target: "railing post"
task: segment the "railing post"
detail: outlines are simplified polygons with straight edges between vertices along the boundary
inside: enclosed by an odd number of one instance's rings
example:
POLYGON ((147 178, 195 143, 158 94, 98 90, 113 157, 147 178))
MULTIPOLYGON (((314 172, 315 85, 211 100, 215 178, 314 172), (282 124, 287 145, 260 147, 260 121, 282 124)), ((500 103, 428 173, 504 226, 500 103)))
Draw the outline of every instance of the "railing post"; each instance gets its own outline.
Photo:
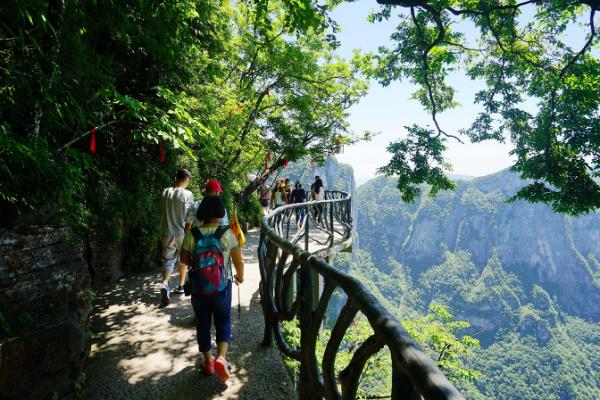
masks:
POLYGON ((301 262, 301 305, 299 313, 300 330, 301 334, 300 341, 300 346, 303 351, 302 353, 299 378, 299 400, 310 400, 315 398, 315 394, 311 384, 312 380, 310 375, 309 366, 307 359, 309 357, 306 353, 306 349, 311 348, 311 344, 306 342, 309 340, 309 332, 311 324, 311 317, 313 309, 313 273, 306 259, 301 262))
POLYGON ((392 387, 391 400, 419 400, 422 398, 418 391, 407 376, 402 372, 401 368, 396 361, 392 354, 392 387))
POLYGON ((277 247, 273 244, 271 244, 265 234, 261 233, 260 245, 265 247, 259 247, 259 264, 262 260, 262 268, 258 265, 261 270, 261 281, 260 288, 261 304, 265 320, 265 327, 262 344, 263 347, 271 347, 273 343, 273 322, 271 318, 270 305, 272 301, 270 297, 272 292, 270 278, 270 272, 273 267, 277 254, 277 247))
POLYGON ((309 232, 310 224, 309 226, 310 216, 310 208, 307 204, 306 209, 306 213, 304 225, 305 232, 304 239, 305 251, 309 252, 309 232))
POLYGON ((335 203, 329 203, 329 214, 330 230, 331 234, 330 241, 330 247, 333 247, 334 245, 334 236, 335 232, 334 227, 334 217, 333 210, 334 206, 332 205, 335 203))

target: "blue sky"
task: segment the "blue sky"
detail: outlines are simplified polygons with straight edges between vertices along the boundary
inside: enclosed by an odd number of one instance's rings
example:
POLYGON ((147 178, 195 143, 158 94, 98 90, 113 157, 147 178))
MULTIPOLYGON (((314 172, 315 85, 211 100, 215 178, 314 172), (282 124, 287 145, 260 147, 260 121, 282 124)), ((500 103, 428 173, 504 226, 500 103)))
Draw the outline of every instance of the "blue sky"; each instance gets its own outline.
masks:
MULTIPOLYGON (((381 133, 371 141, 347 147, 338 159, 353 166, 358 185, 375 176, 377 168, 386 164, 390 157, 385 149, 389 143, 405 134, 404 126, 413 124, 432 125, 431 119, 418 102, 409 98, 415 87, 405 82, 397 82, 387 87, 381 87, 377 82, 372 82, 368 95, 350 109, 350 129, 357 133, 366 130, 381 133)), ((337 35, 342 44, 338 52, 345 57, 350 57, 354 48, 366 51, 376 50, 378 46, 390 43, 389 35, 393 30, 397 19, 392 17, 389 21, 371 24, 365 20, 371 10, 380 7, 375 0, 363 0, 353 3, 343 3, 333 14, 334 19, 341 25, 343 31, 337 35)), ((512 146, 495 142, 462 145, 457 142, 449 141, 446 157, 453 167, 452 173, 475 176, 482 176, 501 170, 512 164, 509 154, 512 146)), ((481 87, 463 74, 457 73, 452 75, 450 81, 457 90, 457 99, 462 106, 438 116, 443 129, 454 134, 460 129, 469 126, 478 110, 477 106, 473 104, 473 94, 481 87)))

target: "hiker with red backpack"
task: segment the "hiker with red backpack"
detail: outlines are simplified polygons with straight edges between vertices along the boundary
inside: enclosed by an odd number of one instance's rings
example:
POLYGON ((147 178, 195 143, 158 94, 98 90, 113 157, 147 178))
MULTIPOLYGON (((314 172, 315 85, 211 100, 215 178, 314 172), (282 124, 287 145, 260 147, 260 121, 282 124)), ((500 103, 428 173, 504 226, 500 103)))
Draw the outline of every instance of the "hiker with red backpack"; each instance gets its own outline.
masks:
POLYGON ((204 372, 208 375, 216 374, 218 379, 224 382, 230 377, 226 357, 231 335, 232 280, 238 285, 244 281, 244 265, 241 247, 231 227, 219 225, 219 219, 225 215, 225 206, 221 196, 206 196, 198 207, 196 218, 205 222, 201 227, 196 227, 186 234, 182 246, 181 261, 189 266, 188 277, 185 287, 186 295, 190 295, 196 319, 197 341, 204 358, 204 372), (215 319, 217 354, 215 359, 211 352, 211 319, 215 319), (235 274, 233 274, 231 263, 235 269, 235 274))

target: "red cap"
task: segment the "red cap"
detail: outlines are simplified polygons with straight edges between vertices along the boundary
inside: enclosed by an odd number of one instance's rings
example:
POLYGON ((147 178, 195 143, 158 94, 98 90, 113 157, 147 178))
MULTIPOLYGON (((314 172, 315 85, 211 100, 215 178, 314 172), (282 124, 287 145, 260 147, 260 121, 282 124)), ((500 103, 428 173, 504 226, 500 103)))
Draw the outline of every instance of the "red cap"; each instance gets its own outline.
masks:
POLYGON ((221 185, 219 181, 214 179, 210 179, 206 184, 204 188, 206 192, 214 192, 219 193, 223 192, 221 185))

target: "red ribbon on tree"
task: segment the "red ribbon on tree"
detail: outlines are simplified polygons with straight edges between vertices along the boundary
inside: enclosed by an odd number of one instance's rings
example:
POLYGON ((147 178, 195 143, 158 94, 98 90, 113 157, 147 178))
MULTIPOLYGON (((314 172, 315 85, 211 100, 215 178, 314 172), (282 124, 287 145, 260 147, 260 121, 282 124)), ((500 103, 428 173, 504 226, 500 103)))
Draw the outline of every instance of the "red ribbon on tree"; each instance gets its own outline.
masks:
POLYGON ((283 165, 286 169, 287 168, 289 161, 288 160, 284 160, 283 165))
POLYGON ((95 155, 96 151, 96 144, 95 129, 96 128, 92 127, 90 132, 91 132, 89 148, 91 154, 94 155, 95 155))
POLYGON ((164 163, 165 161, 166 156, 164 146, 163 148, 163 144, 160 144, 159 151, 159 159, 161 163, 164 163))

